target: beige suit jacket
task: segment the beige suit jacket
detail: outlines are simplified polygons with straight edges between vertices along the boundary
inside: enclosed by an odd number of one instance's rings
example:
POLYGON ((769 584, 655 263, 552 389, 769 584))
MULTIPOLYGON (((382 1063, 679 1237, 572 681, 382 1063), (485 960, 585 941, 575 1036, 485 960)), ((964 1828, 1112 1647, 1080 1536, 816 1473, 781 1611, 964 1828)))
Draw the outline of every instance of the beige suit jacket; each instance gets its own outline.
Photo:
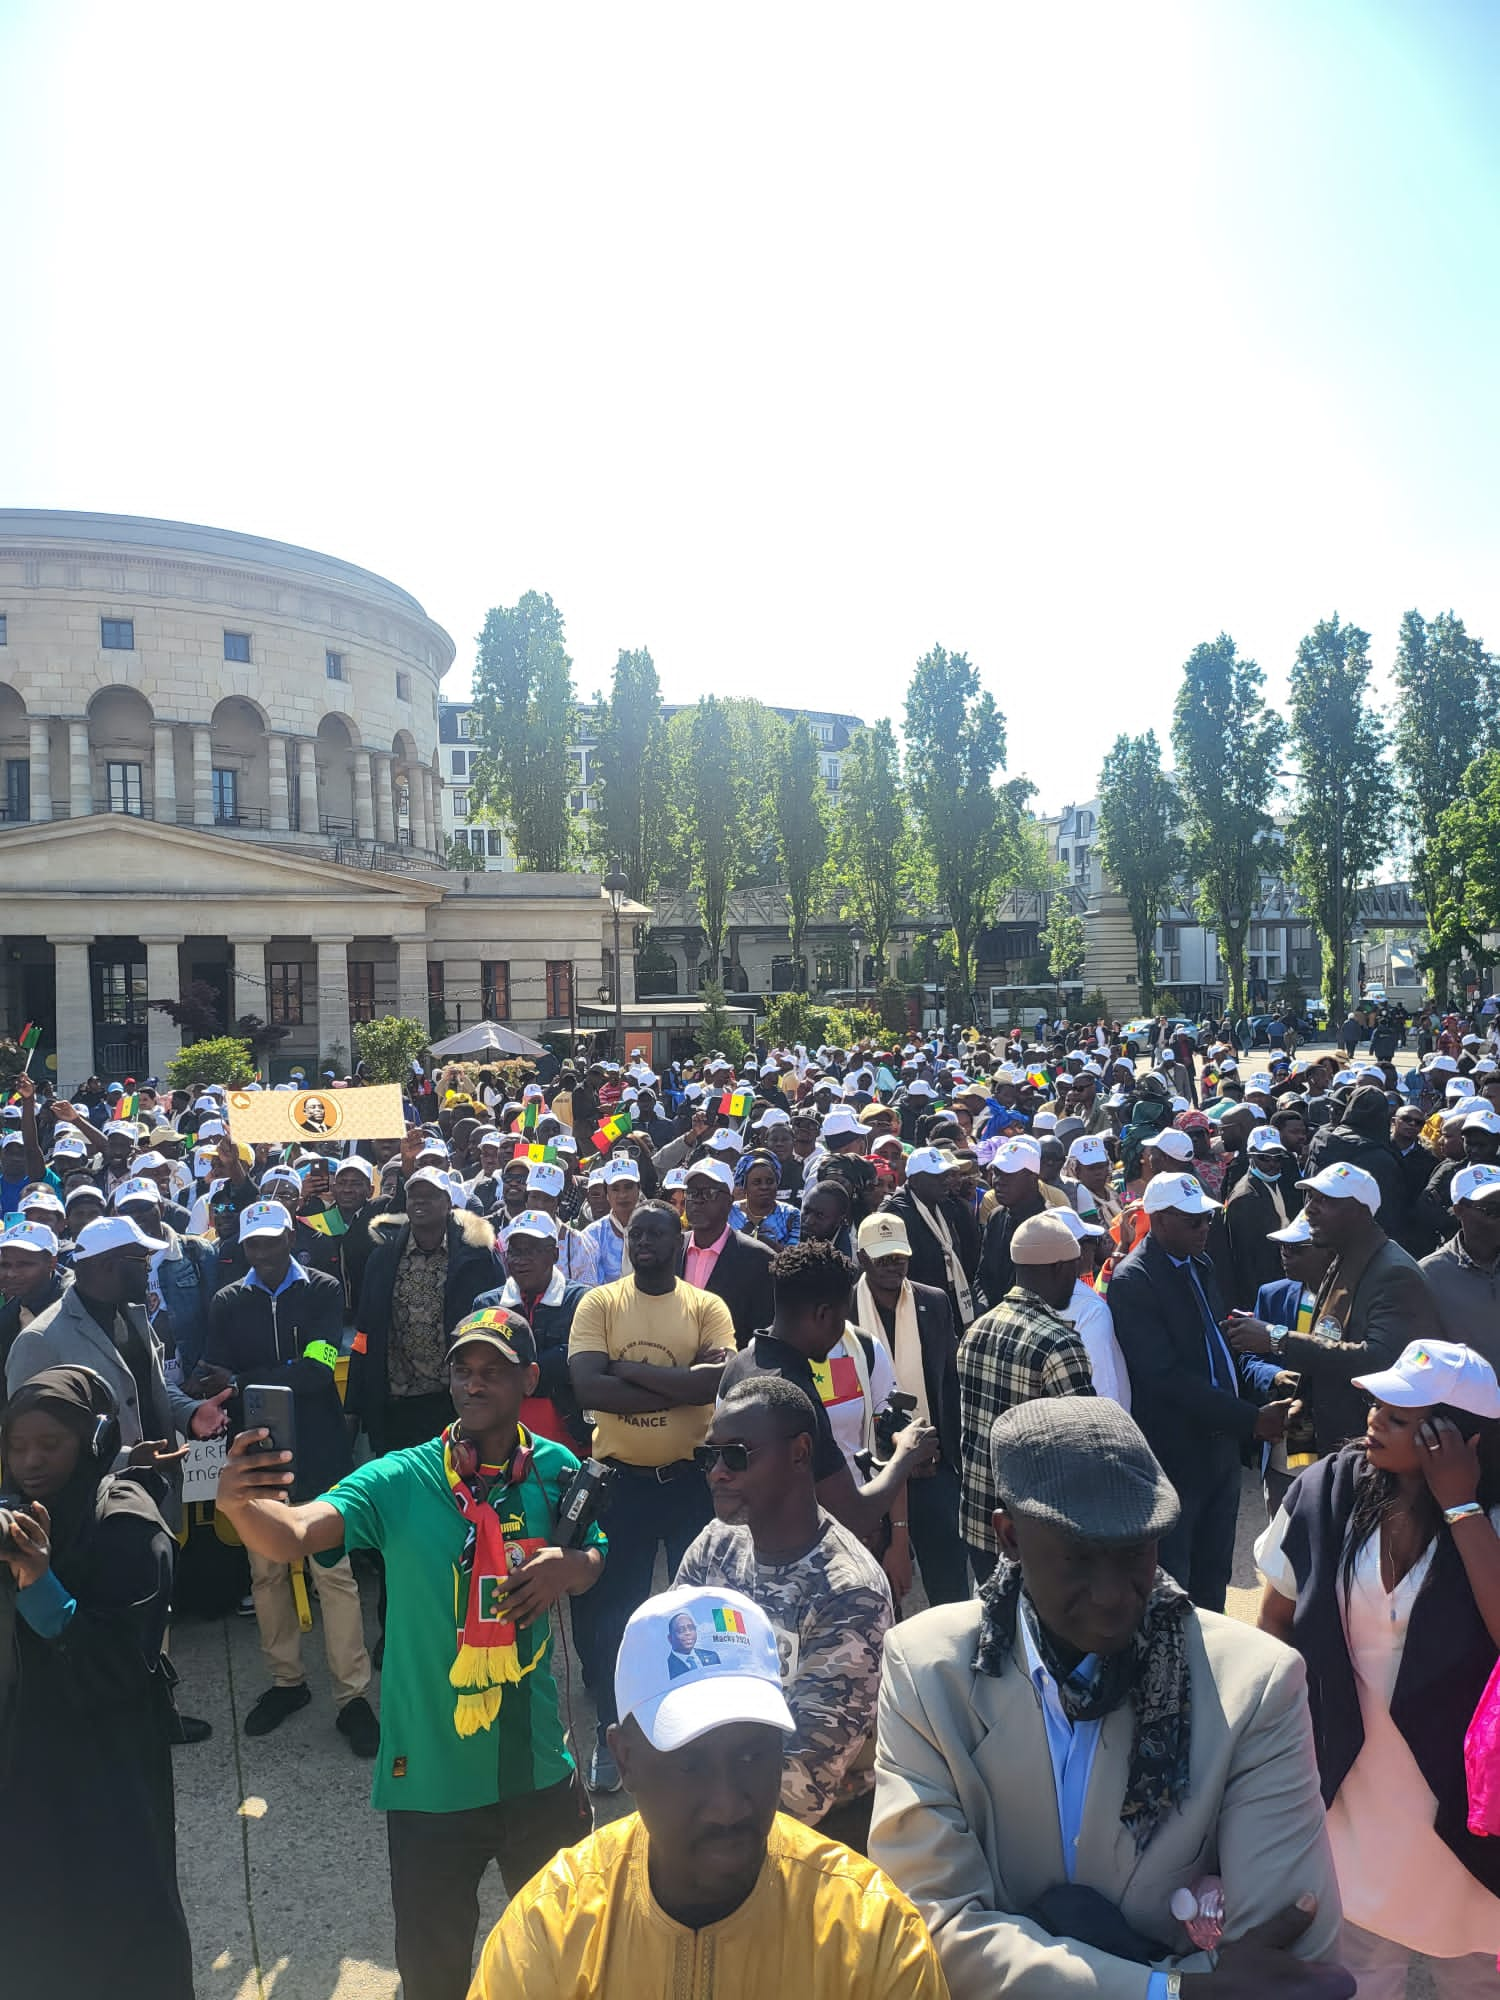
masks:
MULTIPOLYGON (((875 1799, 868 1854, 918 1906, 935 1939, 954 2000, 991 2000, 1000 1993, 1041 2000, 1103 1995, 1105 2000, 1144 2000, 1151 1969, 1048 1933, 1020 1917, 1043 1891, 1066 1881, 1053 1776, 1038 1695, 1013 1655, 999 1677, 975 1672, 980 1606, 972 1600, 922 1613, 887 1634, 878 1719, 875 1799)), ((1134 1718, 1128 1703, 1104 1719, 1088 1785, 1074 1877, 1116 1904, 1136 1930, 1180 1947, 1160 1969, 1209 1970, 1169 1914, 1171 1892, 1205 1872, 1224 1878, 1227 1938, 1236 1937, 1312 1891, 1319 1912, 1297 1948, 1305 1958, 1335 1958, 1341 1909, 1321 1804, 1301 1658, 1270 1637, 1218 1615, 1196 1612, 1186 1625, 1192 1703, 1190 1793, 1139 1854, 1120 1821, 1134 1718)))

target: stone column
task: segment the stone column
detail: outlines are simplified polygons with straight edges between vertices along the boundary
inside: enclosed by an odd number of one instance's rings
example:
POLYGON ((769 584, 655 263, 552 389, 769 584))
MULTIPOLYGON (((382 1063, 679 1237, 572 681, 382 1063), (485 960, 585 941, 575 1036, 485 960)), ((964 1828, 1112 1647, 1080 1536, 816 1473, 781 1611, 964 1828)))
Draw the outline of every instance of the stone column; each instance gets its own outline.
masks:
MULTIPOLYGON (((176 808, 174 730, 170 724, 157 724, 154 728, 154 756, 153 807, 155 819, 160 823, 176 825, 176 808)), ((161 1075, 159 1067, 154 1073, 161 1075)))
POLYGON ((56 994, 55 1003, 57 1030, 57 1084, 60 1092, 71 1093, 94 1069, 94 1030, 89 959, 89 938, 67 936, 49 938, 54 950, 56 994))
POLYGON ((397 938, 398 978, 397 1010, 400 1015, 426 1022, 428 1018, 427 961, 426 940, 424 936, 415 938, 397 938))
POLYGON ((372 759, 374 782, 374 799, 376 839, 388 845, 395 845, 396 833, 392 771, 392 756, 384 753, 374 753, 372 759))
POLYGON ((271 735, 267 738, 269 802, 269 822, 271 831, 285 833, 290 828, 287 752, 287 740, 279 735, 271 735))
POLYGON ((86 720, 76 719, 68 722, 69 740, 70 811, 73 818, 88 816, 93 810, 91 765, 88 726, 86 720))
MULTIPOLYGON (((177 1000, 180 996, 179 947, 184 940, 182 935, 143 935, 141 939, 146 951, 147 1000, 177 1000)), ((168 1015, 148 1005, 148 1071, 164 1084, 168 1062, 181 1051, 181 1032, 168 1015)), ((160 767, 160 750, 158 745, 158 771, 160 767)), ((162 812, 158 794, 157 811, 162 812)))
POLYGON ((212 827, 214 822, 213 805, 211 729, 206 725, 194 725, 192 729, 193 764, 193 824, 198 827, 212 827))
POLYGON ((52 812, 49 721, 42 718, 30 718, 29 723, 30 806, 30 818, 33 823, 50 821, 52 812))
POLYGON ((369 756, 363 749, 356 747, 354 751, 353 778, 353 796, 356 839, 367 843, 375 838, 371 769, 369 756))
POLYGON ((353 1057, 349 1001, 347 946, 353 940, 351 934, 337 937, 320 936, 317 940, 317 1028, 320 1059, 328 1056, 336 1043, 345 1051, 345 1068, 352 1069, 353 1057))
POLYGON ((299 739, 296 744, 298 767, 297 776, 301 833, 317 836, 321 830, 314 745, 309 739, 299 739))
POLYGON ((231 1001, 231 1033, 234 1021, 252 1013, 267 1023, 270 1017, 270 1001, 266 986, 265 947, 270 940, 266 937, 244 937, 236 935, 230 938, 233 954, 231 1001))
POLYGON ((435 832, 433 818, 433 799, 430 771, 424 766, 415 766, 412 773, 413 781, 413 797, 417 808, 420 827, 420 838, 414 830, 414 845, 429 853, 435 847, 435 832))

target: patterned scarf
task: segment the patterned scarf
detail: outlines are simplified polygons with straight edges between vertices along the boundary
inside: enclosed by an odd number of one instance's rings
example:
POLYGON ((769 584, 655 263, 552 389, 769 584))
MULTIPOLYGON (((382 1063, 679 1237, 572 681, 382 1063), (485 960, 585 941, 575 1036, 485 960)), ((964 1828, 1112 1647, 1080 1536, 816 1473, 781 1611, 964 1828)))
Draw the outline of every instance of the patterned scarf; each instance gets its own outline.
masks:
MULTIPOLYGON (((463 1738, 490 1728, 499 1713, 504 1687, 518 1683, 538 1665, 546 1643, 531 1645, 529 1658, 522 1663, 515 1624, 507 1617, 505 1587, 510 1571, 543 1545, 538 1539, 506 1542, 500 1520, 489 1501, 489 1493, 505 1472, 502 1466, 480 1466, 456 1422, 443 1433, 444 1470, 453 1499, 469 1530, 454 1576, 456 1614, 465 1576, 468 1580, 467 1601, 460 1627, 459 1647, 448 1680, 457 1693, 453 1720, 456 1732, 463 1738)), ((530 1446, 530 1436, 518 1425, 518 1448, 530 1446)))
MULTIPOLYGON (((1145 1615, 1128 1648, 1103 1660, 1089 1688, 1078 1688, 1069 1679, 1040 1620, 1032 1618, 1037 1651, 1056 1684, 1063 1711, 1073 1724, 1098 1720, 1130 1699, 1134 1709, 1134 1727, 1129 1770, 1120 1816, 1138 1851, 1144 1850, 1163 1819, 1188 1795, 1191 1714, 1189 1674, 1182 1628, 1192 1600, 1159 1568, 1145 1615)), ((997 1677, 1014 1647, 1022 1584, 1021 1565, 1003 1556, 980 1594, 982 1618, 975 1670, 997 1677)))

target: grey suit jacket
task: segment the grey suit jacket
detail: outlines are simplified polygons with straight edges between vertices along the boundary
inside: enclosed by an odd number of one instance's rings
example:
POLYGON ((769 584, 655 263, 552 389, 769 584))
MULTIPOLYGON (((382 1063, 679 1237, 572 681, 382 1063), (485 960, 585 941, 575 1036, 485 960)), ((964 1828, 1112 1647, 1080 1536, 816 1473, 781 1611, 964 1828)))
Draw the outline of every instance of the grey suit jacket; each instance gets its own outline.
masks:
MULTIPOLYGON (((974 1670, 981 1607, 972 1600, 922 1613, 888 1632, 878 1714, 876 1783, 868 1854, 917 1905, 935 1939, 953 2000, 989 2000, 1006 1993, 1032 2000, 1144 2000, 1149 1968, 1049 1933, 1018 1915, 1066 1878, 1051 1767, 1038 1695, 1013 1657, 998 1677, 974 1670)), ((1210 1970, 1168 1913, 1171 1893, 1206 1871, 1223 1875, 1227 1937, 1236 1937, 1312 1891, 1318 1913, 1296 1949, 1306 1958, 1334 1958, 1342 1918, 1319 1788, 1301 1658, 1269 1636, 1214 1614, 1194 1612, 1186 1625, 1192 1703, 1190 1793, 1139 1854, 1120 1820, 1134 1715, 1129 1703, 1103 1720, 1085 1802, 1074 1877, 1116 1904, 1136 1930, 1179 1947, 1160 1969, 1210 1970)))
MULTIPOLYGON (((98 1373, 113 1389, 119 1408, 122 1450, 115 1469, 122 1467, 130 1447, 146 1438, 172 1440, 176 1433, 187 1435, 197 1401, 165 1381, 162 1347, 150 1330, 142 1306, 123 1306, 119 1308, 145 1336, 151 1364, 151 1408, 140 1411, 135 1381, 125 1359, 85 1306, 75 1284, 48 1310, 38 1315, 15 1339, 5 1368, 7 1393, 12 1396, 27 1380, 53 1366, 84 1365, 98 1373)), ((180 1466, 172 1468, 163 1514, 175 1532, 180 1517, 182 1474, 180 1466)))

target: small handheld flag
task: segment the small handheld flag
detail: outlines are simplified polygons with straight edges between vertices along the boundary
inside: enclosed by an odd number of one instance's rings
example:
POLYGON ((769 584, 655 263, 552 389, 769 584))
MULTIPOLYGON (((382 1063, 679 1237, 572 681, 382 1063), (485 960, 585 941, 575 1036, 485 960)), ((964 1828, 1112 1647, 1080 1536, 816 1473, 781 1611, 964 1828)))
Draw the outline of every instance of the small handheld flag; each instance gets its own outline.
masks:
POLYGON ((24 1052, 29 1053, 37 1047, 41 1039, 42 1031, 38 1024, 28 1021, 23 1027, 17 1039, 18 1047, 24 1052))
POLYGON ((750 1091, 726 1091, 719 1102, 718 1110, 721 1115, 737 1119, 745 1117, 749 1114, 754 1099, 750 1091))
POLYGON ((347 1233, 348 1225, 341 1210, 336 1205, 323 1211, 302 1216, 301 1220, 317 1234, 332 1239, 340 1238, 347 1233))
POLYGON ((511 1159, 530 1163, 540 1163, 555 1164, 557 1160, 556 1146, 550 1144, 533 1142, 529 1144, 517 1144, 511 1159))
POLYGON ((602 1153, 617 1140, 633 1130, 635 1122, 633 1107, 623 1106, 601 1122, 592 1136, 595 1150, 602 1153))
POLYGON ((136 1119, 139 1112, 139 1094, 124 1095, 117 1100, 114 1116, 119 1120, 128 1121, 136 1119))
POLYGON ((538 1105, 534 1098, 526 1102, 519 1117, 512 1120, 511 1127, 512 1132, 529 1133, 535 1131, 538 1123, 538 1105))

